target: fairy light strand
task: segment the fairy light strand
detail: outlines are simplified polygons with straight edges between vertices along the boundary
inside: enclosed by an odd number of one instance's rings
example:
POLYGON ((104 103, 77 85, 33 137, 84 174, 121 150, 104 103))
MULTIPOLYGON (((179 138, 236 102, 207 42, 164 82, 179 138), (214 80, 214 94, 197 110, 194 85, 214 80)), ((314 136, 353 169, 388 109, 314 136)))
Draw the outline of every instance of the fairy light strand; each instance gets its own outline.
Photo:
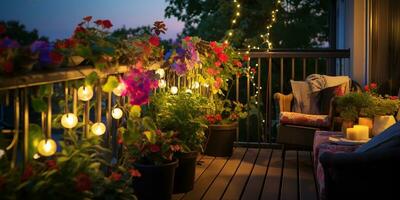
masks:
POLYGON ((232 18, 231 23, 230 29, 225 37, 225 39, 224 43, 228 44, 231 39, 234 35, 234 31, 233 28, 238 22, 241 15, 241 6, 238 0, 233 0, 233 4, 234 9, 232 18))

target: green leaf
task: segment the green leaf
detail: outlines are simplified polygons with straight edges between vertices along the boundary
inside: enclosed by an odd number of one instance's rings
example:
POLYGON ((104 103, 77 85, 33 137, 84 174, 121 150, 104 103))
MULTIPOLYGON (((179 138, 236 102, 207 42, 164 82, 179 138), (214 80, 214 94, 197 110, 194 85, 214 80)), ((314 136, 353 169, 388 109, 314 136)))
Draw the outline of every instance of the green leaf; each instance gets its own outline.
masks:
POLYGON ((114 76, 109 76, 106 83, 102 86, 102 90, 105 92, 113 92, 111 91, 119 85, 119 83, 118 78, 114 76))
POLYGON ((38 98, 32 97, 32 106, 35 112, 43 112, 47 111, 47 103, 42 99, 44 98, 38 98))
POLYGON ((88 85, 94 85, 94 83, 98 81, 99 77, 97 73, 95 72, 93 72, 89 74, 85 79, 85 84, 88 85))
POLYGON ((156 136, 154 132, 149 131, 145 131, 144 133, 147 139, 151 144, 155 144, 156 142, 156 136))
POLYGON ((154 131, 157 130, 156 124, 154 122, 150 117, 144 117, 142 121, 143 125, 145 128, 145 129, 154 131))
POLYGON ((101 164, 99 163, 101 162, 93 162, 95 163, 91 163, 89 166, 90 169, 93 169, 98 170, 99 169, 101 164))

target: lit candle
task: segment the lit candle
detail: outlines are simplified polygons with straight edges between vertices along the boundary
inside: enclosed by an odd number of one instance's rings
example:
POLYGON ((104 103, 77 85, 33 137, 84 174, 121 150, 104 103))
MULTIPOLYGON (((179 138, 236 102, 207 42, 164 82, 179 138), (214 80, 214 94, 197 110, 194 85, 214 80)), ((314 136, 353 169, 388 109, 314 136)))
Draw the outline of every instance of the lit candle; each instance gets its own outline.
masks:
POLYGON ((356 125, 352 128, 356 129, 357 134, 356 136, 356 140, 365 140, 369 139, 369 127, 364 125, 356 125))
POLYGON ((354 128, 347 128, 346 131, 346 138, 350 140, 356 140, 357 132, 358 131, 354 128))
POLYGON ((373 125, 373 120, 369 118, 360 117, 358 121, 359 126, 360 125, 363 125, 368 126, 369 129, 372 129, 373 125))

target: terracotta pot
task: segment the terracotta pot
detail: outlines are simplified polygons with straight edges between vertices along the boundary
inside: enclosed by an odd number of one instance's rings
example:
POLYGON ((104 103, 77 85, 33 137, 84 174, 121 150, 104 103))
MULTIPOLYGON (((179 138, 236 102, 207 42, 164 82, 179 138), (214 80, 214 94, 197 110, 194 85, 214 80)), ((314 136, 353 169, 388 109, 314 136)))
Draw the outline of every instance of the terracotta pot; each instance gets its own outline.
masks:
POLYGON ((386 115, 384 116, 375 116, 374 118, 374 122, 373 126, 372 131, 373 136, 375 136, 379 134, 391 126, 396 123, 396 121, 393 115, 386 115))

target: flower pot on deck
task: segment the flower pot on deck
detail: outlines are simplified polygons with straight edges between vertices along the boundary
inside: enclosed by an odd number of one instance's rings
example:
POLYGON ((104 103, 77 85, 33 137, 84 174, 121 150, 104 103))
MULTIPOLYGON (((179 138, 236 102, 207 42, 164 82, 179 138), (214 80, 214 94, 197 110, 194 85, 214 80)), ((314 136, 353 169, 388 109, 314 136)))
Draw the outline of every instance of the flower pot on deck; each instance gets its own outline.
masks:
POLYGON ((141 173, 141 177, 133 181, 133 185, 134 191, 139 200, 155 200, 153 199, 167 200, 171 199, 173 190, 175 170, 178 165, 178 160, 168 163, 160 165, 148 165, 136 163, 134 165, 137 170, 141 173))
POLYGON ((194 188, 195 173, 197 158, 199 153, 195 151, 190 152, 177 154, 176 158, 179 160, 179 164, 175 171, 174 186, 173 193, 177 194, 178 193, 185 193, 190 191, 194 188))
POLYGON ((231 156, 233 151, 233 145, 235 140, 237 128, 238 128, 238 123, 230 123, 232 124, 216 125, 210 125, 209 124, 207 134, 208 132, 205 150, 205 155, 220 157, 224 157, 231 156))

